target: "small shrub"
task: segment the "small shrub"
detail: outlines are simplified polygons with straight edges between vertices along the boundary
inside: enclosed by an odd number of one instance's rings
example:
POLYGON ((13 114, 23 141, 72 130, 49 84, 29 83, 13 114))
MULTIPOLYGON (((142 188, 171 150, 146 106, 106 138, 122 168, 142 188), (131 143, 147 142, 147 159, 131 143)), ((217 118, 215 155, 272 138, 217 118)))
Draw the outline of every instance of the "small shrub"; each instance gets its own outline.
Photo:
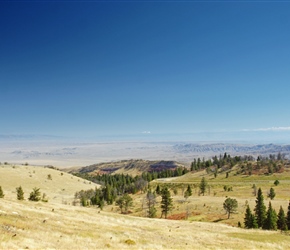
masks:
POLYGON ((4 198, 5 195, 4 195, 1 185, 0 187, 0 198, 4 198))
POLYGON ((275 186, 279 185, 280 181, 279 183, 279 180, 275 180, 274 184, 275 186))
POLYGON ((128 239, 124 241, 126 242, 125 243, 128 245, 135 245, 136 243, 134 240, 128 239))

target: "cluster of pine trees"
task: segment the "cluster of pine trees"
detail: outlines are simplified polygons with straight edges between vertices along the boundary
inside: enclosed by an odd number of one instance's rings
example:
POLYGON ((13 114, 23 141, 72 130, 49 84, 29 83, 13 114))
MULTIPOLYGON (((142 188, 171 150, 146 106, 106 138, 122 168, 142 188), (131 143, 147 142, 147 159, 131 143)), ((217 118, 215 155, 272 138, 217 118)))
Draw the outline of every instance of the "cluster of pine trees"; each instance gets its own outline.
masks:
POLYGON ((224 153, 223 157, 220 153, 219 157, 215 156, 211 159, 205 160, 203 157, 202 161, 200 158, 195 159, 195 157, 192 163, 191 161, 191 171, 196 171, 209 168, 209 167, 214 166, 218 168, 220 168, 225 165, 229 165, 232 167, 237 163, 243 160, 253 160, 254 158, 250 156, 245 156, 243 157, 239 156, 231 157, 229 154, 225 153, 224 153))
POLYGON ((287 215, 286 216, 283 209, 281 205, 277 216, 276 210, 272 208, 271 202, 269 202, 269 205, 267 211, 264 203, 264 199, 261 188, 259 188, 258 191, 256 201, 256 205, 254 209, 254 213, 253 214, 248 204, 246 211, 244 221, 245 228, 261 228, 267 230, 278 230, 276 229, 284 230, 288 230, 289 227, 290 229, 290 203, 289 203, 287 215))

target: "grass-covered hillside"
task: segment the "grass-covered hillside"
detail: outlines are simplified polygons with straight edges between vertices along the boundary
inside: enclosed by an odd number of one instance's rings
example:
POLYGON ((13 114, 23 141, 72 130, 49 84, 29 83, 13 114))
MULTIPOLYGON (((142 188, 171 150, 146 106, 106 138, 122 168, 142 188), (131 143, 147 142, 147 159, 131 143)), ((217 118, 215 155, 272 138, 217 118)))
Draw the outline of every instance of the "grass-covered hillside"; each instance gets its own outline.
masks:
POLYGON ((111 162, 107 162, 95 164, 88 166, 79 168, 65 169, 65 171, 72 173, 77 173, 84 174, 84 173, 92 175, 103 174, 128 174, 132 176, 140 175, 145 172, 149 172, 167 170, 173 170, 179 167, 185 168, 184 164, 174 161, 152 161, 139 159, 137 160, 126 160, 111 162))
MULTIPOLYGON (((288 232, 244 228, 244 218, 247 205, 254 209, 256 197, 254 193, 258 188, 262 189, 266 207, 270 200, 273 207, 277 212, 281 205, 287 214, 290 184, 290 173, 287 161, 283 162, 283 170, 271 173, 250 173, 243 171, 246 162, 242 162, 221 166, 215 172, 215 165, 208 169, 195 170, 178 177, 155 179, 144 185, 138 177, 134 177, 134 186, 143 185, 144 189, 131 193, 132 203, 127 214, 122 214, 120 207, 116 202, 122 195, 120 190, 116 193, 116 200, 110 204, 105 204, 102 211, 98 206, 87 203, 87 208, 73 202, 75 193, 83 190, 108 189, 97 185, 92 182, 55 169, 29 166, 0 165, 0 185, 4 193, 4 197, 0 199, 0 249, 66 249, 70 248, 79 249, 222 249, 287 249, 290 243, 290 237, 288 232), (168 214, 167 219, 161 218, 162 194, 156 194, 157 186, 168 188, 171 196, 173 205, 168 214), (227 197, 237 199, 238 209, 228 218, 223 207, 223 203, 227 197), (155 218, 148 218, 148 203, 147 194, 148 186, 155 194, 155 218), (41 192, 46 194, 47 202, 40 201, 36 202, 28 200, 29 194, 34 187, 40 188, 41 192), (16 187, 21 186, 24 191, 24 200, 17 200, 16 187), (200 184, 203 176, 207 183, 204 195, 200 193, 200 184), (273 200, 267 197, 267 193, 272 186, 277 194, 273 200), (185 197, 186 189, 191 186, 192 195, 185 197), (278 179, 278 184, 273 184, 278 179)), ((109 176, 104 183, 109 186, 110 180, 117 181, 109 176)), ((256 169, 257 161, 247 162, 252 164, 252 169, 256 169)), ((129 183, 127 178, 127 187, 133 183, 129 183)), ((266 169, 266 165, 259 168, 266 169)))

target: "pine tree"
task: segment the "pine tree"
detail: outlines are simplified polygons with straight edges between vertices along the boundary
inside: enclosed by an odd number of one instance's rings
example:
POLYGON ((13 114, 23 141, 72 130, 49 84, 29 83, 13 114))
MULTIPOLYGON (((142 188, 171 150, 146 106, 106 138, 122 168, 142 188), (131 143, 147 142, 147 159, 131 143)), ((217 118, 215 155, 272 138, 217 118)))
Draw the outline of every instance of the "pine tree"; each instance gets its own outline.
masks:
POLYGON ((17 199, 20 200, 24 200, 24 194, 23 190, 21 186, 20 186, 16 188, 17 195, 17 199))
POLYGON ((157 185, 156 190, 156 194, 159 195, 160 195, 161 192, 160 187, 161 186, 157 185))
POLYGON ((287 226, 289 230, 290 228, 290 200, 289 202, 287 214, 287 218, 286 220, 287 222, 287 226))
POLYGON ((284 211, 281 205, 280 207, 280 211, 279 209, 277 224, 277 228, 281 230, 288 230, 287 223, 287 222, 284 211))
POLYGON ((200 190, 200 194, 204 194, 202 195, 204 196, 207 186, 207 183, 205 177, 203 177, 201 181, 199 186, 200 190))
POLYGON ((273 188, 271 186, 268 196, 271 200, 273 200, 276 194, 273 188))
POLYGON ((268 210, 267 211, 266 218, 264 222, 263 229, 270 230, 277 230, 277 216, 276 212, 272 207, 271 202, 269 202, 268 210))
POLYGON ((253 222, 252 220, 253 216, 253 215, 249 206, 248 204, 246 211, 244 221, 245 228, 249 228, 248 229, 252 228, 253 222))
POLYGON ((262 227, 264 222, 266 218, 266 207, 264 203, 264 199, 261 188, 260 189, 259 187, 256 201, 256 205, 254 211, 255 211, 255 215, 258 226, 258 227, 262 227))
POLYGON ((188 185, 187 190, 185 192, 184 196, 186 199, 190 196, 192 196, 192 190, 190 186, 191 185, 188 185))
POLYGON ((1 185, 0 187, 0 198, 4 198, 5 195, 4 195, 1 185))
POLYGON ((170 192, 167 187, 166 187, 162 189, 161 192, 162 197, 161 204, 162 216, 161 214, 161 218, 164 213, 164 215, 166 220, 168 212, 172 209, 173 206, 172 201, 172 200, 170 192))
POLYGON ((34 188, 32 192, 30 193, 29 200, 32 201, 40 201, 41 199, 41 192, 39 190, 41 189, 37 188, 34 188))

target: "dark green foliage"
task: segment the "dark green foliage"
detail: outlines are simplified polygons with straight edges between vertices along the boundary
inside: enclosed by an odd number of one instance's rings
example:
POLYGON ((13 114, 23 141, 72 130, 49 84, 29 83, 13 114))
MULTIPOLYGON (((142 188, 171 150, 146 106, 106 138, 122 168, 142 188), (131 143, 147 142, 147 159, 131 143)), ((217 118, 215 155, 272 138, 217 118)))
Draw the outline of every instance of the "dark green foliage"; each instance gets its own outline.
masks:
POLYGON ((283 206, 280 206, 279 213, 278 212, 277 228, 281 230, 288 230, 287 223, 287 222, 284 211, 282 207, 283 206))
POLYGON ((164 214, 166 220, 168 212, 173 208, 172 200, 170 192, 167 187, 164 187, 161 191, 162 198, 161 203, 161 207, 162 213, 161 217, 164 214))
POLYGON ((161 190, 159 184, 158 184, 155 191, 157 195, 160 195, 161 194, 161 190))
POLYGON ((244 221, 245 228, 249 228, 247 229, 254 228, 258 228, 258 225, 256 219, 249 206, 248 205, 246 211, 244 221))
POLYGON ((287 219, 287 226, 289 230, 290 228, 290 200, 288 206, 286 221, 287 219))
POLYGON ((269 202, 268 210, 267 211, 266 218, 263 225, 263 229, 270 230, 277 230, 277 216, 276 212, 272 207, 271 202, 269 202))
POLYGON ((266 218, 266 207, 264 203, 264 199, 261 188, 259 188, 256 200, 256 204, 255 209, 254 209, 257 222, 258 226, 259 227, 263 227, 264 222, 266 218))
POLYGON ((24 200, 24 192, 21 186, 20 186, 16 188, 17 195, 17 199, 20 200, 24 200))
POLYGON ((126 194, 122 195, 124 196, 119 197, 116 201, 116 205, 118 205, 120 207, 121 211, 121 213, 128 213, 128 209, 133 205, 133 200, 130 195, 126 194))
POLYGON ((228 215, 228 219, 230 218, 230 214, 235 212, 238 206, 237 200, 236 199, 228 198, 224 201, 223 206, 223 207, 226 211, 228 215))
POLYGON ((269 192, 268 197, 272 200, 273 200, 276 194, 275 193, 274 189, 271 187, 269 192))
POLYGON ((207 182, 205 178, 206 177, 202 177, 199 187, 200 191, 200 195, 201 194, 204 196, 207 186, 207 182))
POLYGON ((0 198, 4 198, 5 195, 4 195, 1 185, 0 187, 0 198))
POLYGON ((184 194, 184 197, 187 198, 190 196, 192 196, 192 190, 189 184, 187 188, 187 189, 184 194))
POLYGON ((35 187, 34 189, 33 187, 33 190, 30 194, 29 198, 27 198, 31 201, 40 201, 41 199, 41 194, 40 189, 35 187))
POLYGON ((279 185, 280 181, 279 183, 279 180, 275 180, 274 184, 275 186, 279 185))

